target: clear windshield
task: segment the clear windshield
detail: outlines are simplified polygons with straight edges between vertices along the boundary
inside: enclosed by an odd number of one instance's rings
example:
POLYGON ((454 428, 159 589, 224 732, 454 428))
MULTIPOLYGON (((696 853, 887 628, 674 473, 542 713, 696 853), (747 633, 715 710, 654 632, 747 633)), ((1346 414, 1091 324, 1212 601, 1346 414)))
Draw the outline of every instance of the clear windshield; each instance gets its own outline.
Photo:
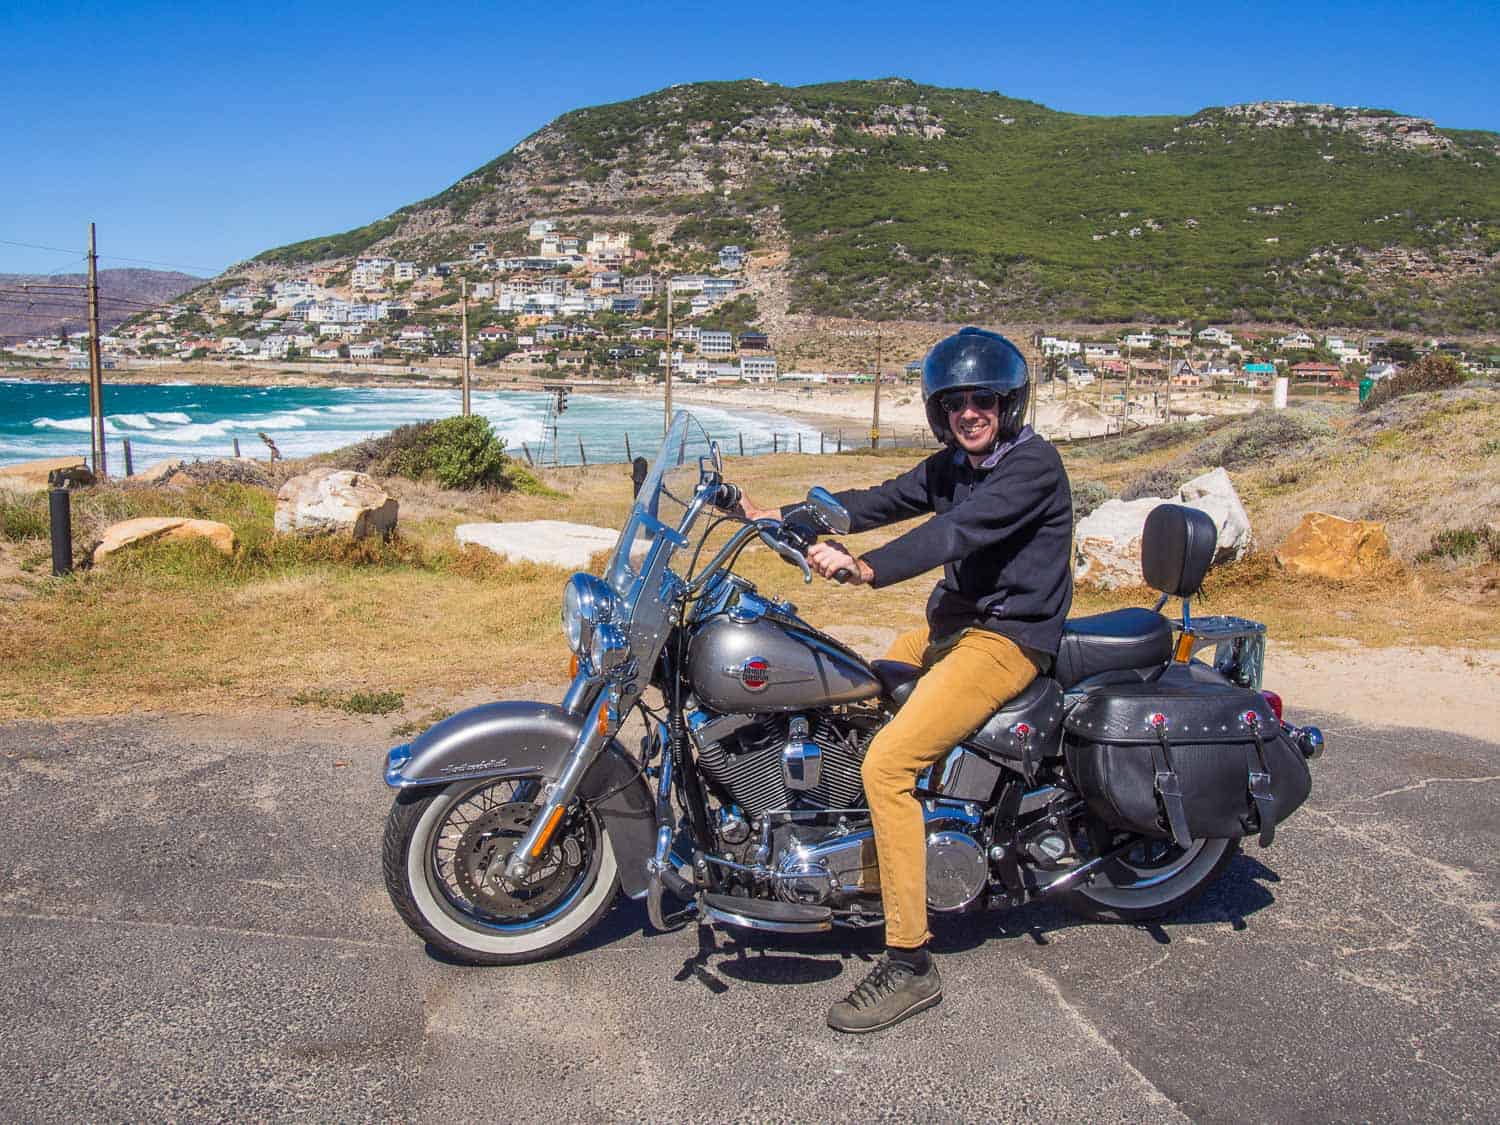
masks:
POLYGON ((606 573, 607 582, 621 597, 627 593, 639 575, 639 570, 662 525, 673 532, 680 529, 700 478, 699 459, 711 456, 711 442, 700 423, 689 412, 679 411, 675 415, 623 529, 606 573))

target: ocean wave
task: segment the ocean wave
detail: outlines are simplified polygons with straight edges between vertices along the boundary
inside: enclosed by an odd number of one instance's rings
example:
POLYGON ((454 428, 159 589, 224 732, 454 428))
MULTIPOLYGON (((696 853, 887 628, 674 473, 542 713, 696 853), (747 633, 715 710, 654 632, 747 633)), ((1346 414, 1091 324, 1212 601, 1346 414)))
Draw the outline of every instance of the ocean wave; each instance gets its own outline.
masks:
POLYGON ((111 416, 109 420, 120 426, 125 426, 138 430, 152 430, 156 428, 147 414, 120 414, 111 416))
MULTIPOLYGON (((154 422, 159 422, 178 425, 185 425, 191 423, 191 418, 187 413, 173 411, 163 412, 146 411, 144 416, 154 422)), ((186 404, 192 406, 197 404, 186 404)))
MULTIPOLYGON (((87 433, 91 431, 91 421, 89 417, 58 419, 42 417, 32 421, 33 428, 87 433)), ((106 418, 106 428, 110 427, 109 422, 106 418)))

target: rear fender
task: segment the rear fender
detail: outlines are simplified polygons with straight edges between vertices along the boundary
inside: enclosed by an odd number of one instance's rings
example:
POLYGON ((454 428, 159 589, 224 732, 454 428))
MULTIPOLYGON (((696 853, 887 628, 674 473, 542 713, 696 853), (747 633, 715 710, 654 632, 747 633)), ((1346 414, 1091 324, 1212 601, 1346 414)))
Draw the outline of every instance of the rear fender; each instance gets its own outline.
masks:
MULTIPOLYGON (((384 781, 393 788, 406 789, 446 785, 458 781, 540 775, 550 779, 560 775, 564 760, 581 735, 583 717, 570 715, 558 706, 535 702, 496 702, 463 711, 437 723, 411 742, 388 752, 384 781)), ((654 801, 644 779, 617 740, 608 741, 580 785, 579 795, 592 803, 610 835, 623 889, 631 898, 642 898, 647 888, 645 865, 655 847, 654 801)))

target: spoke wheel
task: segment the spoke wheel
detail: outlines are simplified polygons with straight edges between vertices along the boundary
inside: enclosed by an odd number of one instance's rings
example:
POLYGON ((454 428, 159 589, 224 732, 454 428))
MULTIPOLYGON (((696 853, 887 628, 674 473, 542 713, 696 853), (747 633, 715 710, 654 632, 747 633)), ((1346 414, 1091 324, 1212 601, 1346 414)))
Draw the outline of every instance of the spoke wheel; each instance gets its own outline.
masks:
MULTIPOLYGON (((1170 840, 1143 839, 1099 870, 1093 881, 1061 894, 1062 905, 1072 913, 1096 921, 1144 921, 1164 917, 1183 909, 1213 882, 1239 851, 1238 839, 1195 839, 1185 850, 1170 840)), ((1126 838, 1121 834, 1095 833, 1096 847, 1105 852, 1126 838)))
POLYGON ((472 963, 499 964, 538 959, 555 953, 585 934, 611 905, 619 882, 608 834, 590 809, 577 805, 564 816, 546 850, 523 881, 508 879, 503 868, 535 819, 540 780, 529 778, 457 783, 440 790, 401 794, 386 823, 385 860, 386 885, 398 912, 415 932, 450 956, 472 963))

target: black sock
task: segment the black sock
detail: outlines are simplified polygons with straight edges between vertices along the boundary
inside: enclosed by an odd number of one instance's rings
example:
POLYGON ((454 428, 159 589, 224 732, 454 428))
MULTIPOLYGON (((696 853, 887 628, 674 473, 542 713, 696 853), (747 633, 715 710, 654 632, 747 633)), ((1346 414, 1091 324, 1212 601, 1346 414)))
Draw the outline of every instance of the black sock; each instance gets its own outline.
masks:
POLYGON ((900 963, 912 969, 917 975, 924 975, 931 968, 931 958, 926 946, 909 949, 893 947, 887 947, 887 956, 891 961, 900 963))

